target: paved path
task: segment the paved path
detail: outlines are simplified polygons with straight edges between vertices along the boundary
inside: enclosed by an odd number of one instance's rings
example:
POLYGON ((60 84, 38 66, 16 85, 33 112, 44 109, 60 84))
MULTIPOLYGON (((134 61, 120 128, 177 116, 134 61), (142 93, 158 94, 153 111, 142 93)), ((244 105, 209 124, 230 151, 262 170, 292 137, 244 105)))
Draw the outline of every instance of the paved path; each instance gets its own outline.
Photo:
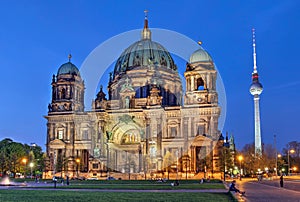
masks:
POLYGON ((278 186, 279 182, 277 181, 265 181, 261 182, 245 180, 241 180, 243 181, 237 181, 237 186, 240 190, 244 191, 245 189, 246 193, 246 197, 241 197, 237 194, 237 199, 240 201, 253 202, 251 201, 258 202, 283 202, 281 201, 288 202, 300 202, 300 181, 296 182, 296 181, 291 182, 285 181, 285 186, 290 187, 291 187, 291 183, 293 187, 298 187, 299 191, 291 190, 286 188, 282 188, 278 186))

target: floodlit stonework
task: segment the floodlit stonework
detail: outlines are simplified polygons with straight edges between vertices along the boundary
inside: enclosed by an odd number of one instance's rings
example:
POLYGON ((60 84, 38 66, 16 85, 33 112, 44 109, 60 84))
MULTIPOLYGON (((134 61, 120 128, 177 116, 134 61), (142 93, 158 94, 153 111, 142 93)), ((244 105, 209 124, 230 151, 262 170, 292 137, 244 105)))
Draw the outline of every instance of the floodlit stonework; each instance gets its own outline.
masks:
POLYGON ((51 178, 54 174, 73 177, 99 178, 109 175, 120 177, 130 174, 136 178, 166 177, 166 173, 172 173, 181 178, 192 177, 200 173, 217 173, 221 171, 220 151, 223 146, 223 140, 218 129, 218 121, 221 110, 218 104, 218 95, 216 89, 217 73, 211 56, 202 48, 192 53, 184 74, 186 82, 185 91, 178 73, 178 68, 169 52, 160 44, 151 40, 151 32, 148 26, 148 19, 145 17, 145 24, 141 34, 141 39, 127 48, 116 61, 114 71, 109 75, 108 92, 106 96, 102 85, 93 102, 91 111, 84 111, 84 82, 80 75, 78 68, 70 61, 60 67, 56 75, 53 75, 52 86, 52 100, 48 107, 49 111, 47 117, 47 157, 46 164, 47 169, 44 173, 44 177, 51 178))

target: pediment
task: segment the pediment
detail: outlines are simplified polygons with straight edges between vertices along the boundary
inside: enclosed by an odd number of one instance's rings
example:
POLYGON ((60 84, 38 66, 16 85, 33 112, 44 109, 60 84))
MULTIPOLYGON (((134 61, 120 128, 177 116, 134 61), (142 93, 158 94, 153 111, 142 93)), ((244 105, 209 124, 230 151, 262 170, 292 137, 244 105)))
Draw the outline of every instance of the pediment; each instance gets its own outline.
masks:
POLYGON ((66 144, 66 143, 59 139, 56 139, 54 140, 50 142, 49 141, 49 146, 54 149, 61 149, 65 148, 66 144))
POLYGON ((192 143, 192 146, 210 146, 212 142, 212 139, 202 135, 199 135, 195 137, 192 143))

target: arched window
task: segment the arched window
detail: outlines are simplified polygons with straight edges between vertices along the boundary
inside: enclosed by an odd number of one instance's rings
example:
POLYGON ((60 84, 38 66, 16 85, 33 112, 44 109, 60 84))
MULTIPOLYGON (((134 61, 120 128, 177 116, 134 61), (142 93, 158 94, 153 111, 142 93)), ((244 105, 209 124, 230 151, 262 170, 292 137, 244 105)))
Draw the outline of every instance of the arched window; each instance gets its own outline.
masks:
POLYGON ((205 126, 203 124, 199 124, 197 127, 197 135, 203 135, 205 132, 205 126))
POLYGON ((127 96, 125 99, 125 107, 127 110, 130 106, 130 98, 127 96))
POLYGON ((204 84, 204 82, 202 78, 201 77, 197 79, 197 90, 204 90, 205 89, 204 84))
POLYGON ((66 95, 65 89, 63 88, 62 87, 61 94, 61 99, 65 99, 66 95))
POLYGON ((56 93, 56 89, 54 87, 52 96, 53 100, 56 100, 56 96, 57 98, 56 93))

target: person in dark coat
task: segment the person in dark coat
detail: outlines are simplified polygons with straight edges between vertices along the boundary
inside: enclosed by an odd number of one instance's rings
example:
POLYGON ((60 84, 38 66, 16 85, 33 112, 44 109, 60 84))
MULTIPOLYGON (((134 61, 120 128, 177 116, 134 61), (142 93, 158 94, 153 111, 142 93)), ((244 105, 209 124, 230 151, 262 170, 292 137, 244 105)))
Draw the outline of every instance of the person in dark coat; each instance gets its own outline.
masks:
POLYGON ((241 194, 245 194, 245 191, 243 192, 236 188, 235 185, 236 181, 234 179, 230 185, 229 190, 230 191, 232 191, 237 192, 241 194))
POLYGON ((280 187, 283 187, 283 175, 281 175, 280 178, 280 187))

